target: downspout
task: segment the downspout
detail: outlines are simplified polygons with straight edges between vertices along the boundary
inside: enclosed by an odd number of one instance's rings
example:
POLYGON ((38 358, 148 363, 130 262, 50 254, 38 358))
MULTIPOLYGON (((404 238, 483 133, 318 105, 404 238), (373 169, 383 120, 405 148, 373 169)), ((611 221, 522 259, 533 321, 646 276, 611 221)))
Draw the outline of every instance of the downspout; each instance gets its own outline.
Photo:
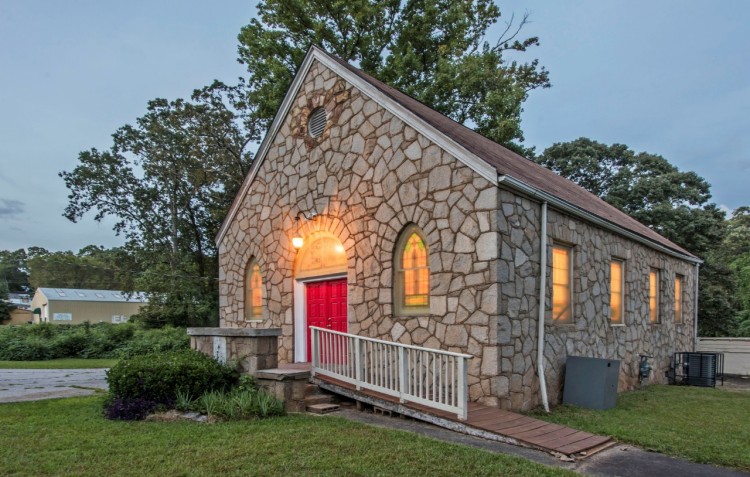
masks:
POLYGON ((539 379, 541 399, 545 412, 549 412, 549 408, 544 367, 545 320, 546 298, 547 264, 547 201, 543 201, 541 209, 541 241, 540 262, 541 262, 538 312, 538 332, 537 355, 537 370, 539 379))
POLYGON ((700 264, 696 262, 695 267, 695 275, 694 298, 694 346, 693 351, 698 351, 698 319, 699 311, 698 313, 699 297, 699 270, 700 264))

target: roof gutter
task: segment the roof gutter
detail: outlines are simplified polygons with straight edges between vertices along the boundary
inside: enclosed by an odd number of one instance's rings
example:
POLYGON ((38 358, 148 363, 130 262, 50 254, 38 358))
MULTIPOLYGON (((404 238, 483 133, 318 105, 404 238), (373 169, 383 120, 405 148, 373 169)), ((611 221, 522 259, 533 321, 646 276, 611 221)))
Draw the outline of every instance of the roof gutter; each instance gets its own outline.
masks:
POLYGON ((534 187, 528 185, 508 175, 499 175, 497 180, 498 184, 504 183, 516 190, 524 193, 542 202, 547 202, 551 205, 563 211, 593 223, 598 226, 623 236, 666 254, 692 263, 699 264, 704 263, 701 259, 685 255, 644 237, 612 223, 572 205, 567 202, 560 199, 553 195, 534 187))

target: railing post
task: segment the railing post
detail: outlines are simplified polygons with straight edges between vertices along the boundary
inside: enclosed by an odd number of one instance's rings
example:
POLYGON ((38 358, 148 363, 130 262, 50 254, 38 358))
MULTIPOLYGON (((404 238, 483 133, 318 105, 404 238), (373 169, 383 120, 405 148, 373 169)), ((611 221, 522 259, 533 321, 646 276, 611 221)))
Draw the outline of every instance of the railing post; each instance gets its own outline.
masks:
POLYGON ((466 420, 468 415, 468 406, 467 401, 468 395, 467 368, 466 364, 467 358, 461 357, 458 362, 459 367, 458 374, 458 381, 457 385, 458 389, 458 403, 460 411, 457 417, 461 420, 466 420))
POLYGON ((316 373, 316 370, 319 366, 319 331, 313 327, 311 330, 312 334, 311 347, 312 347, 311 354, 312 359, 311 374, 313 377, 316 373))
POLYGON ((399 398, 401 403, 405 403, 405 396, 408 392, 406 382, 407 371, 406 368, 406 349, 403 347, 398 347, 398 353, 399 381, 399 390, 400 394, 399 398))
POLYGON ((360 343, 361 341, 358 336, 354 338, 355 350, 355 361, 354 363, 355 367, 355 371, 356 389, 359 390, 361 389, 361 380, 362 382, 361 375, 362 368, 361 361, 361 352, 360 343))

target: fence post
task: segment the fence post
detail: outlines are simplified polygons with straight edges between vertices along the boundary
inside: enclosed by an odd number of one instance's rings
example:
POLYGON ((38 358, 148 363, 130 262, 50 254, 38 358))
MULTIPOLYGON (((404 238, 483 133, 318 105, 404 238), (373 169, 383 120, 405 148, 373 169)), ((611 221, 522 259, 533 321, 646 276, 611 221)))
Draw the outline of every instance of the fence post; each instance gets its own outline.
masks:
POLYGON ((468 393, 467 372, 467 368, 466 364, 467 358, 461 357, 459 360, 458 381, 457 385, 458 389, 458 403, 460 411, 458 415, 459 420, 466 420, 468 415, 468 406, 467 401, 468 393))
POLYGON ((407 393, 406 378, 407 374, 406 365, 406 349, 403 347, 398 347, 399 373, 399 390, 400 394, 399 398, 401 403, 405 403, 405 396, 407 393))
POLYGON ((312 335, 311 346, 312 347, 311 354, 312 358, 311 375, 315 377, 316 370, 319 366, 319 333, 317 329, 311 328, 312 335))
POLYGON ((361 360, 361 352, 360 341, 359 337, 354 337, 355 351, 355 369, 356 389, 361 391, 361 373, 362 369, 361 360))

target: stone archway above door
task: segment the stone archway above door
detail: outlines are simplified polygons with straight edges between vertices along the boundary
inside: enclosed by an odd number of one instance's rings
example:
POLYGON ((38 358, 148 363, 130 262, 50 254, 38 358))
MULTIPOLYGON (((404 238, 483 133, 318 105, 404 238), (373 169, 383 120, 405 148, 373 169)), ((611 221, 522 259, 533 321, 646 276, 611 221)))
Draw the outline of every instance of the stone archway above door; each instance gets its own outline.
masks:
POLYGON ((339 274, 347 272, 347 258, 346 251, 340 240, 331 234, 324 232, 317 232, 305 238, 305 244, 300 250, 297 257, 295 265, 295 279, 302 280, 314 277, 318 277, 339 274))

